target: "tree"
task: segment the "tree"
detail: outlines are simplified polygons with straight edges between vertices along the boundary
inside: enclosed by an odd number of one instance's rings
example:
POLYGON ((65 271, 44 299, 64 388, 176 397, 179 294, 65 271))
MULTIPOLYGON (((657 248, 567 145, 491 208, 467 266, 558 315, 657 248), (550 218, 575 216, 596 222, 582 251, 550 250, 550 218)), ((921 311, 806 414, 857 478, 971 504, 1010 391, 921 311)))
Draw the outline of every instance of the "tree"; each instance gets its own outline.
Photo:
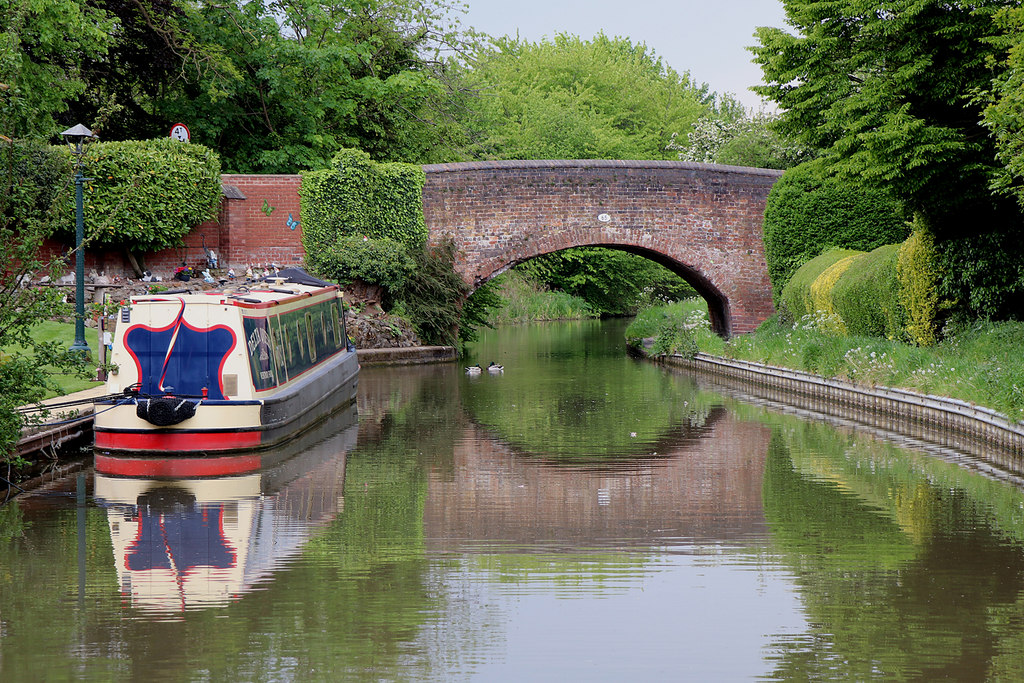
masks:
POLYGON ((1008 0, 954 1, 913 0, 895 5, 877 0, 783 0, 792 33, 775 28, 758 28, 754 55, 764 72, 767 85, 754 89, 782 107, 779 129, 821 152, 833 174, 888 189, 931 228, 945 273, 942 293, 969 314, 1002 317, 1018 315, 1024 308, 1024 268, 1007 266, 1003 251, 1017 239, 1022 217, 1016 206, 991 192, 990 183, 1004 172, 996 157, 996 144, 982 124, 982 107, 976 95, 988 89, 1004 51, 1000 44, 1001 28, 996 18, 1002 8, 1017 4, 1008 0))
POLYGON ((992 76, 988 61, 1000 52, 989 40, 999 32, 992 15, 1006 0, 985 0, 976 3, 915 0, 890 9, 890 3, 849 0, 784 0, 787 16, 797 35, 774 28, 758 28, 759 45, 752 49, 768 84, 754 89, 783 107, 779 128, 823 152, 837 172, 892 186, 915 209, 941 217, 962 204, 989 199, 988 184, 995 168, 992 142, 981 126, 980 109, 973 97, 977 88, 986 88, 992 76))
POLYGON ((59 129, 55 118, 67 110, 67 101, 83 92, 87 85, 80 75, 83 61, 102 57, 113 40, 115 23, 106 13, 79 0, 7 0, 0 9, 0 78, 5 90, 0 96, 0 133, 12 138, 36 135, 53 136, 59 129))
POLYGON ((43 241, 53 231, 59 212, 57 206, 71 203, 69 175, 64 159, 44 145, 0 137, 0 259, 6 266, 0 270, 0 346, 10 351, 0 354, 0 462, 6 460, 20 436, 23 423, 17 407, 40 400, 53 383, 49 373, 55 370, 84 372, 85 358, 53 343, 41 343, 32 334, 32 329, 39 321, 70 312, 59 289, 29 286, 30 279, 51 273, 53 267, 65 265, 62 260, 55 264, 44 263, 38 255, 43 241))
POLYGON ((77 73, 83 56, 103 53, 111 25, 102 14, 70 0, 26 0, 7 4, 0 13, 0 261, 5 265, 0 271, 0 345, 9 351, 0 355, 0 460, 6 459, 19 437, 23 422, 16 408, 41 399, 49 384, 51 369, 84 370, 84 357, 53 345, 40 343, 30 332, 38 321, 69 311, 58 288, 27 287, 29 279, 48 273, 52 265, 40 261, 39 248, 58 222, 61 206, 70 204, 70 175, 65 159, 40 141, 57 132, 55 120, 66 108, 65 99, 85 87, 77 73))
POLYGON ((185 13, 179 0, 87 0, 95 13, 103 13, 116 27, 104 52, 83 56, 79 72, 85 88, 75 96, 67 98, 68 109, 59 119, 69 127, 79 122, 102 122, 102 138, 109 141, 120 140, 147 139, 168 135, 169 125, 155 110, 155 101, 173 90, 182 77, 185 64, 196 59, 213 59, 217 55, 191 44, 181 26, 185 13))
POLYGON ((718 114, 702 116, 694 125, 684 141, 674 137, 668 148, 677 152, 680 160, 686 161, 779 169, 790 168, 813 157, 813 151, 775 130, 776 114, 742 112, 737 116, 727 116, 718 114))
POLYGON ((693 82, 688 73, 678 74, 643 44, 635 44, 626 38, 609 38, 601 32, 590 41, 568 34, 557 34, 554 39, 531 43, 506 37, 498 39, 474 56, 472 69, 465 76, 468 84, 482 95, 469 103, 470 154, 475 158, 508 159, 668 159, 675 155, 665 149, 674 133, 687 130, 709 107, 714 98, 706 85, 693 82))
POLYGON ((414 0, 265 0, 222 4, 206 0, 184 6, 183 32, 210 55, 218 55, 218 67, 207 68, 211 63, 185 64, 185 83, 155 102, 163 119, 188 121, 195 140, 218 150, 228 172, 288 172, 325 167, 339 147, 362 148, 376 159, 426 162, 448 160, 449 153, 445 82, 438 76, 445 70, 444 46, 457 46, 463 35, 446 24, 447 4, 414 0))
POLYGON ((1001 70, 994 80, 990 91, 985 93, 982 101, 987 104, 984 113, 984 123, 992 131, 996 144, 998 160, 1003 164, 1004 172, 995 179, 995 187, 1015 196, 1024 207, 1024 7, 1005 8, 996 15, 996 21, 1005 32, 1000 44, 1007 49, 1007 60, 999 65, 1001 70))

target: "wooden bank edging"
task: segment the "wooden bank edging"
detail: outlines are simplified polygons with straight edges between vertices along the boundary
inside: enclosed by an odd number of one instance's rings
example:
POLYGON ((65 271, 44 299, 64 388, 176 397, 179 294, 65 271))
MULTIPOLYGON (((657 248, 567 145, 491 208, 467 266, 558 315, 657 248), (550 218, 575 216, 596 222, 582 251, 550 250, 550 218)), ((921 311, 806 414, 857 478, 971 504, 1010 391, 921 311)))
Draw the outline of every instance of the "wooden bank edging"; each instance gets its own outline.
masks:
MULTIPOLYGON (((973 454, 986 455, 989 451, 998 449, 1015 459, 1024 456, 1024 424, 1012 420, 994 410, 974 405, 957 399, 923 394, 907 390, 888 387, 858 385, 845 380, 826 378, 801 371, 698 353, 692 360, 679 356, 650 357, 656 361, 710 375, 714 377, 768 390, 770 397, 785 403, 794 403, 823 413, 845 417, 869 417, 882 422, 890 429, 963 449, 973 454)), ((999 464, 1020 466, 1021 462, 999 464)))

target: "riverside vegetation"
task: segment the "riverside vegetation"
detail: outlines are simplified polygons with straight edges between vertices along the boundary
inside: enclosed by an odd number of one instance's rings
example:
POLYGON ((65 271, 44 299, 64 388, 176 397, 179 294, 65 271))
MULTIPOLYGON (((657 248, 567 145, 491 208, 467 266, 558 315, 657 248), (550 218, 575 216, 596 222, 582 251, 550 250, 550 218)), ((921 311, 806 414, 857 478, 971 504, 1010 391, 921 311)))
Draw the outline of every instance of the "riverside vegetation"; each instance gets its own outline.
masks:
POLYGON ((939 342, 928 348, 877 337, 836 333, 837 320, 825 313, 808 314, 793 322, 775 314, 752 334, 726 340, 711 332, 705 302, 697 298, 643 310, 626 330, 628 344, 640 348, 647 338, 650 353, 692 355, 698 352, 789 368, 864 384, 895 387, 955 398, 994 409, 1017 421, 1024 421, 1024 358, 1019 351, 1024 347, 1024 322, 978 322, 946 326, 939 342))

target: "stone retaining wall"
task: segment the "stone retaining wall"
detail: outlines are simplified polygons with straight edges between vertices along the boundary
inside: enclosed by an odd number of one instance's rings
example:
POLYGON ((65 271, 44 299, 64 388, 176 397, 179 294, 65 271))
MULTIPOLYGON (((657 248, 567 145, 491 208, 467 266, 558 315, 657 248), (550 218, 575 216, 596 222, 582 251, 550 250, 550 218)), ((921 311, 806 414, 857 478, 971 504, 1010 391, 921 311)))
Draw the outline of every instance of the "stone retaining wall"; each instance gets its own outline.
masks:
POLYGON ((455 348, 450 346, 419 346, 417 347, 369 349, 359 349, 357 353, 360 364, 371 365, 402 365, 453 361, 458 357, 455 348))
POLYGON ((895 388, 862 386, 843 380, 826 378, 799 371, 750 362, 699 354, 692 360, 677 356, 654 358, 657 362, 686 369, 710 377, 726 386, 739 387, 762 398, 832 416, 855 420, 873 426, 951 448, 981 458, 994 465, 1015 472, 1024 471, 1024 424, 1010 420, 996 411, 950 398, 927 395, 895 388))

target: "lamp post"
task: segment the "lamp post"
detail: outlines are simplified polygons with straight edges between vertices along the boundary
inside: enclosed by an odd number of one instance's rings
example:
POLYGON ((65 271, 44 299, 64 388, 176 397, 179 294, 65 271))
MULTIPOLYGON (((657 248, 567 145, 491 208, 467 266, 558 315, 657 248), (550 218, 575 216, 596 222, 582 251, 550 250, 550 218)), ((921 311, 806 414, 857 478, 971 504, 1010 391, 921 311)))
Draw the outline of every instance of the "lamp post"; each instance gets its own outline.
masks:
POLYGON ((60 133, 67 141, 76 160, 74 181, 75 185, 76 231, 75 245, 76 263, 76 288, 75 339, 70 349, 88 355, 90 350, 85 340, 84 323, 85 316, 84 303, 84 254, 83 185, 87 178, 83 177, 81 170, 84 152, 84 142, 94 137, 92 132, 81 123, 60 133))

